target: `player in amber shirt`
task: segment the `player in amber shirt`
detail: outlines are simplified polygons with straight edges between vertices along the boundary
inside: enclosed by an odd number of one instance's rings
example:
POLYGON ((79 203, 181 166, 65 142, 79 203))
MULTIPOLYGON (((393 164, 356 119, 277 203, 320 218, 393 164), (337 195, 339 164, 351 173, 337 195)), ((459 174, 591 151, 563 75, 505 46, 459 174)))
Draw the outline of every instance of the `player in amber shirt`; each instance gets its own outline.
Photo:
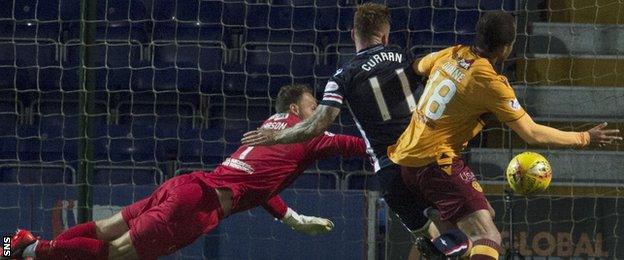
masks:
POLYGON ((388 148, 390 160, 402 166, 402 177, 415 196, 439 210, 441 219, 460 228, 472 240, 472 249, 468 251, 471 259, 497 259, 500 250, 501 236, 493 222, 491 209, 473 172, 458 156, 466 146, 468 141, 481 131, 484 123, 479 119, 482 114, 492 113, 529 143, 581 147, 594 143, 601 145, 622 139, 617 134, 619 130, 604 130, 606 122, 586 132, 565 132, 535 123, 520 105, 506 78, 495 71, 493 65, 509 57, 515 38, 514 17, 502 11, 484 14, 476 26, 475 46, 454 46, 426 56, 416 65, 418 74, 430 77, 410 123, 395 145, 388 148))

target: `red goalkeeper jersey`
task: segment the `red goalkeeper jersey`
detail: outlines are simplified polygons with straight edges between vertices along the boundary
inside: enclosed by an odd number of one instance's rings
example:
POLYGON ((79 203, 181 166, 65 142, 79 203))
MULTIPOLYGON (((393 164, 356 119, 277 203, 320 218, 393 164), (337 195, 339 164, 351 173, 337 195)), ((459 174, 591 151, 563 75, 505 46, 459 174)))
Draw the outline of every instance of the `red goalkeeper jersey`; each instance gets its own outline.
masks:
MULTIPOLYGON (((252 208, 267 202, 271 198, 277 195, 288 186, 305 170, 316 160, 336 155, 341 155, 345 157, 354 156, 367 157, 366 146, 361 138, 351 136, 326 133, 301 143, 289 144, 281 144, 270 146, 242 146, 229 157, 211 173, 204 175, 204 181, 213 188, 229 188, 232 192, 232 214, 252 208)), ((300 120, 295 114, 275 114, 263 123, 262 128, 267 128, 280 130, 297 124, 300 120)))

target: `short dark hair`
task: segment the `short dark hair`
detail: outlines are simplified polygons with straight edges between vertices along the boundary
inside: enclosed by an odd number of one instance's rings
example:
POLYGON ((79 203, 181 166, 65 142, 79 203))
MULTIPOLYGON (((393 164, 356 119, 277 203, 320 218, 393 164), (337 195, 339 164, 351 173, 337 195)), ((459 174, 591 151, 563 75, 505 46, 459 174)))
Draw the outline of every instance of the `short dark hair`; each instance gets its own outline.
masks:
POLYGON ((313 94, 312 90, 306 85, 300 84, 295 84, 293 85, 288 85, 281 87, 278 93, 275 107, 278 114, 279 113, 284 113, 288 112, 291 103, 297 103, 303 94, 306 93, 313 94))
POLYGON ((386 6, 379 4, 369 2, 358 6, 354 15, 354 27, 355 33, 359 36, 361 40, 365 41, 369 41, 375 35, 379 34, 386 26, 390 26, 390 11, 386 6))
POLYGON ((476 34, 475 43, 477 47, 487 52, 492 52, 513 42, 516 36, 515 21, 514 17, 509 13, 501 11, 496 11, 483 14, 477 23, 476 28, 476 34))

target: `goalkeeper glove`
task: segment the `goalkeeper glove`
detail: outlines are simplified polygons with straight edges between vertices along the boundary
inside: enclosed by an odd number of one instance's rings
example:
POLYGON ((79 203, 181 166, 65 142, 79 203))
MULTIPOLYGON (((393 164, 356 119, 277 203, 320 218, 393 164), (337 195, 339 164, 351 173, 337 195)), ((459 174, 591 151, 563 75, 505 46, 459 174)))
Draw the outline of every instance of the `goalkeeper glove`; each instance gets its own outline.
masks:
POLYGON ((290 226, 294 230, 301 233, 312 236, 323 234, 330 232, 334 226, 333 222, 328 219, 318 217, 310 216, 300 215, 296 212, 290 208, 288 208, 286 214, 281 220, 284 223, 290 226))

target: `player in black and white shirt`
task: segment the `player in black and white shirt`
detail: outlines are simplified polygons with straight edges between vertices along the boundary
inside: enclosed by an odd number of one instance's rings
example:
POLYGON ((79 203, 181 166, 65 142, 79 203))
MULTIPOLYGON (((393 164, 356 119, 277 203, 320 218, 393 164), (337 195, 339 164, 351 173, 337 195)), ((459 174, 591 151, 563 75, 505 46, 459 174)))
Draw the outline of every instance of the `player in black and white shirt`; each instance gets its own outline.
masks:
POLYGON ((390 26, 389 12, 387 7, 378 4, 366 3, 358 7, 355 13, 352 34, 356 47, 357 55, 337 70, 327 83, 322 100, 312 116, 290 128, 278 131, 265 129, 260 129, 246 133, 241 141, 247 145, 268 145, 301 142, 323 133, 335 119, 343 106, 350 110, 368 148, 367 152, 372 158, 375 170, 380 182, 383 196, 390 207, 401 219, 405 226, 418 235, 441 235, 434 239, 435 249, 428 239, 417 238, 419 249, 427 259, 445 259, 441 252, 445 252, 448 256, 460 256, 466 253, 465 247, 469 242, 467 237, 454 226, 440 219, 437 210, 427 210, 427 216, 433 220, 442 234, 425 229, 428 218, 423 215, 426 205, 420 205, 415 198, 415 194, 407 188, 401 176, 401 168, 387 158, 387 147, 394 144, 409 124, 411 117, 423 89, 422 80, 416 73, 418 63, 409 53, 398 48, 388 47, 390 26))
POLYGON ((394 144, 409 123, 417 102, 416 98, 422 93, 422 79, 413 72, 412 65, 413 59, 410 54, 397 47, 389 47, 379 44, 358 51, 355 57, 338 69, 328 82, 320 105, 328 106, 340 110, 344 105, 353 115, 355 121, 363 137, 367 140, 376 173, 383 168, 388 167, 391 162, 386 158, 387 146, 394 144))
POLYGON ((381 185, 384 198, 393 211, 399 215, 406 226, 411 230, 418 230, 426 224, 427 220, 422 214, 423 206, 416 204, 403 182, 400 173, 400 167, 392 163, 387 156, 387 147, 394 144, 408 125, 422 90, 421 78, 416 75, 412 66, 414 60, 409 52, 393 47, 388 47, 389 25, 389 17, 385 6, 373 4, 365 4, 358 7, 355 15, 352 36, 355 42, 357 55, 336 71, 327 83, 323 97, 313 116, 290 128, 280 131, 273 131, 262 129, 246 133, 242 141, 246 145, 265 145, 301 142, 323 133, 332 123, 344 107, 350 110, 365 141, 381 185))

